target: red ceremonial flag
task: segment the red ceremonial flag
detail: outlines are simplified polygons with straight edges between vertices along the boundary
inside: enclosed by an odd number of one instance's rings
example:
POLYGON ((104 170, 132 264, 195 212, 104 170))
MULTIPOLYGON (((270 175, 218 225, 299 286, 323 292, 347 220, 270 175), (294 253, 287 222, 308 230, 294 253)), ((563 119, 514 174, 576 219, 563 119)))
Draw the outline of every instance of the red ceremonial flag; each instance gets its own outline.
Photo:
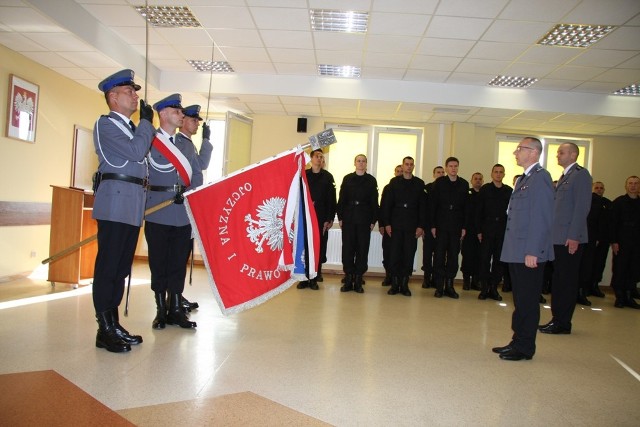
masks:
POLYGON ((299 149, 292 149, 269 160, 255 164, 212 183, 185 194, 185 205, 208 272, 213 291, 223 314, 235 313, 259 304, 289 288, 297 280, 305 280, 304 275, 291 275, 295 261, 304 258, 304 254, 296 253, 296 245, 305 230, 310 248, 306 249, 310 260, 307 266, 309 277, 315 277, 318 259, 319 239, 316 217, 306 183, 304 169, 308 156, 299 149), (305 210, 305 221, 298 220, 301 209, 305 210))

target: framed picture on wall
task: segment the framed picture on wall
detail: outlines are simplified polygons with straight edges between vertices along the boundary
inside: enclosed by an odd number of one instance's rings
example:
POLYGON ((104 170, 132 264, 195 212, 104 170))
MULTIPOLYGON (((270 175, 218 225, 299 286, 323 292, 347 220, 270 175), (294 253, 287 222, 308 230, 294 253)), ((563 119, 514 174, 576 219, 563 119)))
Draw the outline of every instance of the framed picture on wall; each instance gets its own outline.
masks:
POLYGON ((35 139, 37 116, 39 97, 39 86, 12 74, 9 77, 9 82, 8 115, 6 129, 6 136, 33 143, 35 143, 35 139))

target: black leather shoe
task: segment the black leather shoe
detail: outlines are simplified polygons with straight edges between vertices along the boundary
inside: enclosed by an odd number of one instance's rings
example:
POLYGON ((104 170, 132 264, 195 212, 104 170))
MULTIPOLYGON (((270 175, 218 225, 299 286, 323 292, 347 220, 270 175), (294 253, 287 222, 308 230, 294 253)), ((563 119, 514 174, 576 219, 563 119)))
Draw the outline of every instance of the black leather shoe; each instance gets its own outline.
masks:
POLYGON ((513 361, 526 360, 531 360, 533 356, 529 356, 514 349, 509 349, 511 350, 499 354, 499 358, 503 360, 513 361))
POLYGON ((181 296, 181 304, 183 308, 189 312, 190 312, 195 309, 199 309, 199 304, 196 302, 191 302, 185 298, 181 296))
POLYGON ((581 305, 587 306, 591 306, 593 304, 583 295, 579 295, 576 302, 581 305))
POLYGON ((309 285, 309 281, 302 281, 298 283, 297 288, 298 289, 304 289, 308 287, 309 285))
POLYGON ((539 330, 541 333, 550 334, 571 334, 571 330, 569 329, 564 328, 558 325, 554 322, 550 322, 549 324, 541 326, 539 326, 539 330))
POLYGON ((324 280, 322 274, 317 274, 316 279, 317 282, 321 282, 321 284, 324 280))
POLYGON ((312 290, 319 290, 319 287, 316 280, 314 279, 313 279, 309 281, 309 288, 312 290))
POLYGON ((503 354, 512 351, 512 347, 509 345, 501 347, 496 347, 492 348, 492 352, 499 354, 503 354))
POLYGON ((443 291, 439 289, 436 289, 435 294, 434 292, 434 297, 438 298, 442 298, 443 296, 443 291))

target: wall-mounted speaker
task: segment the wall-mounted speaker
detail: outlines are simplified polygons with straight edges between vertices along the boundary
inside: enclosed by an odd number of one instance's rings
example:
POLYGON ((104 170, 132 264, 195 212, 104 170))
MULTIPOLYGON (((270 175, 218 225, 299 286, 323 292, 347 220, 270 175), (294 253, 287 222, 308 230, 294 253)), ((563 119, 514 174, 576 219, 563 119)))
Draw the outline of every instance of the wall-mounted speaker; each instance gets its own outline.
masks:
POLYGON ((297 121, 297 132, 300 133, 306 133, 307 131, 307 118, 298 118, 297 121))

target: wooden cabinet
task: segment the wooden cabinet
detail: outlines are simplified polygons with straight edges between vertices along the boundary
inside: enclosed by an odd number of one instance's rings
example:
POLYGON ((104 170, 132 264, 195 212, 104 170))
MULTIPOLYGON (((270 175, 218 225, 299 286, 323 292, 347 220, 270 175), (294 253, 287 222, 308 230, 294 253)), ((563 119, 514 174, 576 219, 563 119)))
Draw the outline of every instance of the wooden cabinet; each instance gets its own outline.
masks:
MULTIPOLYGON (((97 223, 92 217, 92 211, 94 200, 93 194, 80 189, 65 187, 52 186, 53 190, 51 212, 50 257, 96 234, 97 230, 97 223)), ((95 260, 97 253, 97 240, 94 240, 61 257, 57 257, 49 263, 48 280, 53 283, 57 282, 75 284, 79 284, 81 280, 93 277, 95 260)))

